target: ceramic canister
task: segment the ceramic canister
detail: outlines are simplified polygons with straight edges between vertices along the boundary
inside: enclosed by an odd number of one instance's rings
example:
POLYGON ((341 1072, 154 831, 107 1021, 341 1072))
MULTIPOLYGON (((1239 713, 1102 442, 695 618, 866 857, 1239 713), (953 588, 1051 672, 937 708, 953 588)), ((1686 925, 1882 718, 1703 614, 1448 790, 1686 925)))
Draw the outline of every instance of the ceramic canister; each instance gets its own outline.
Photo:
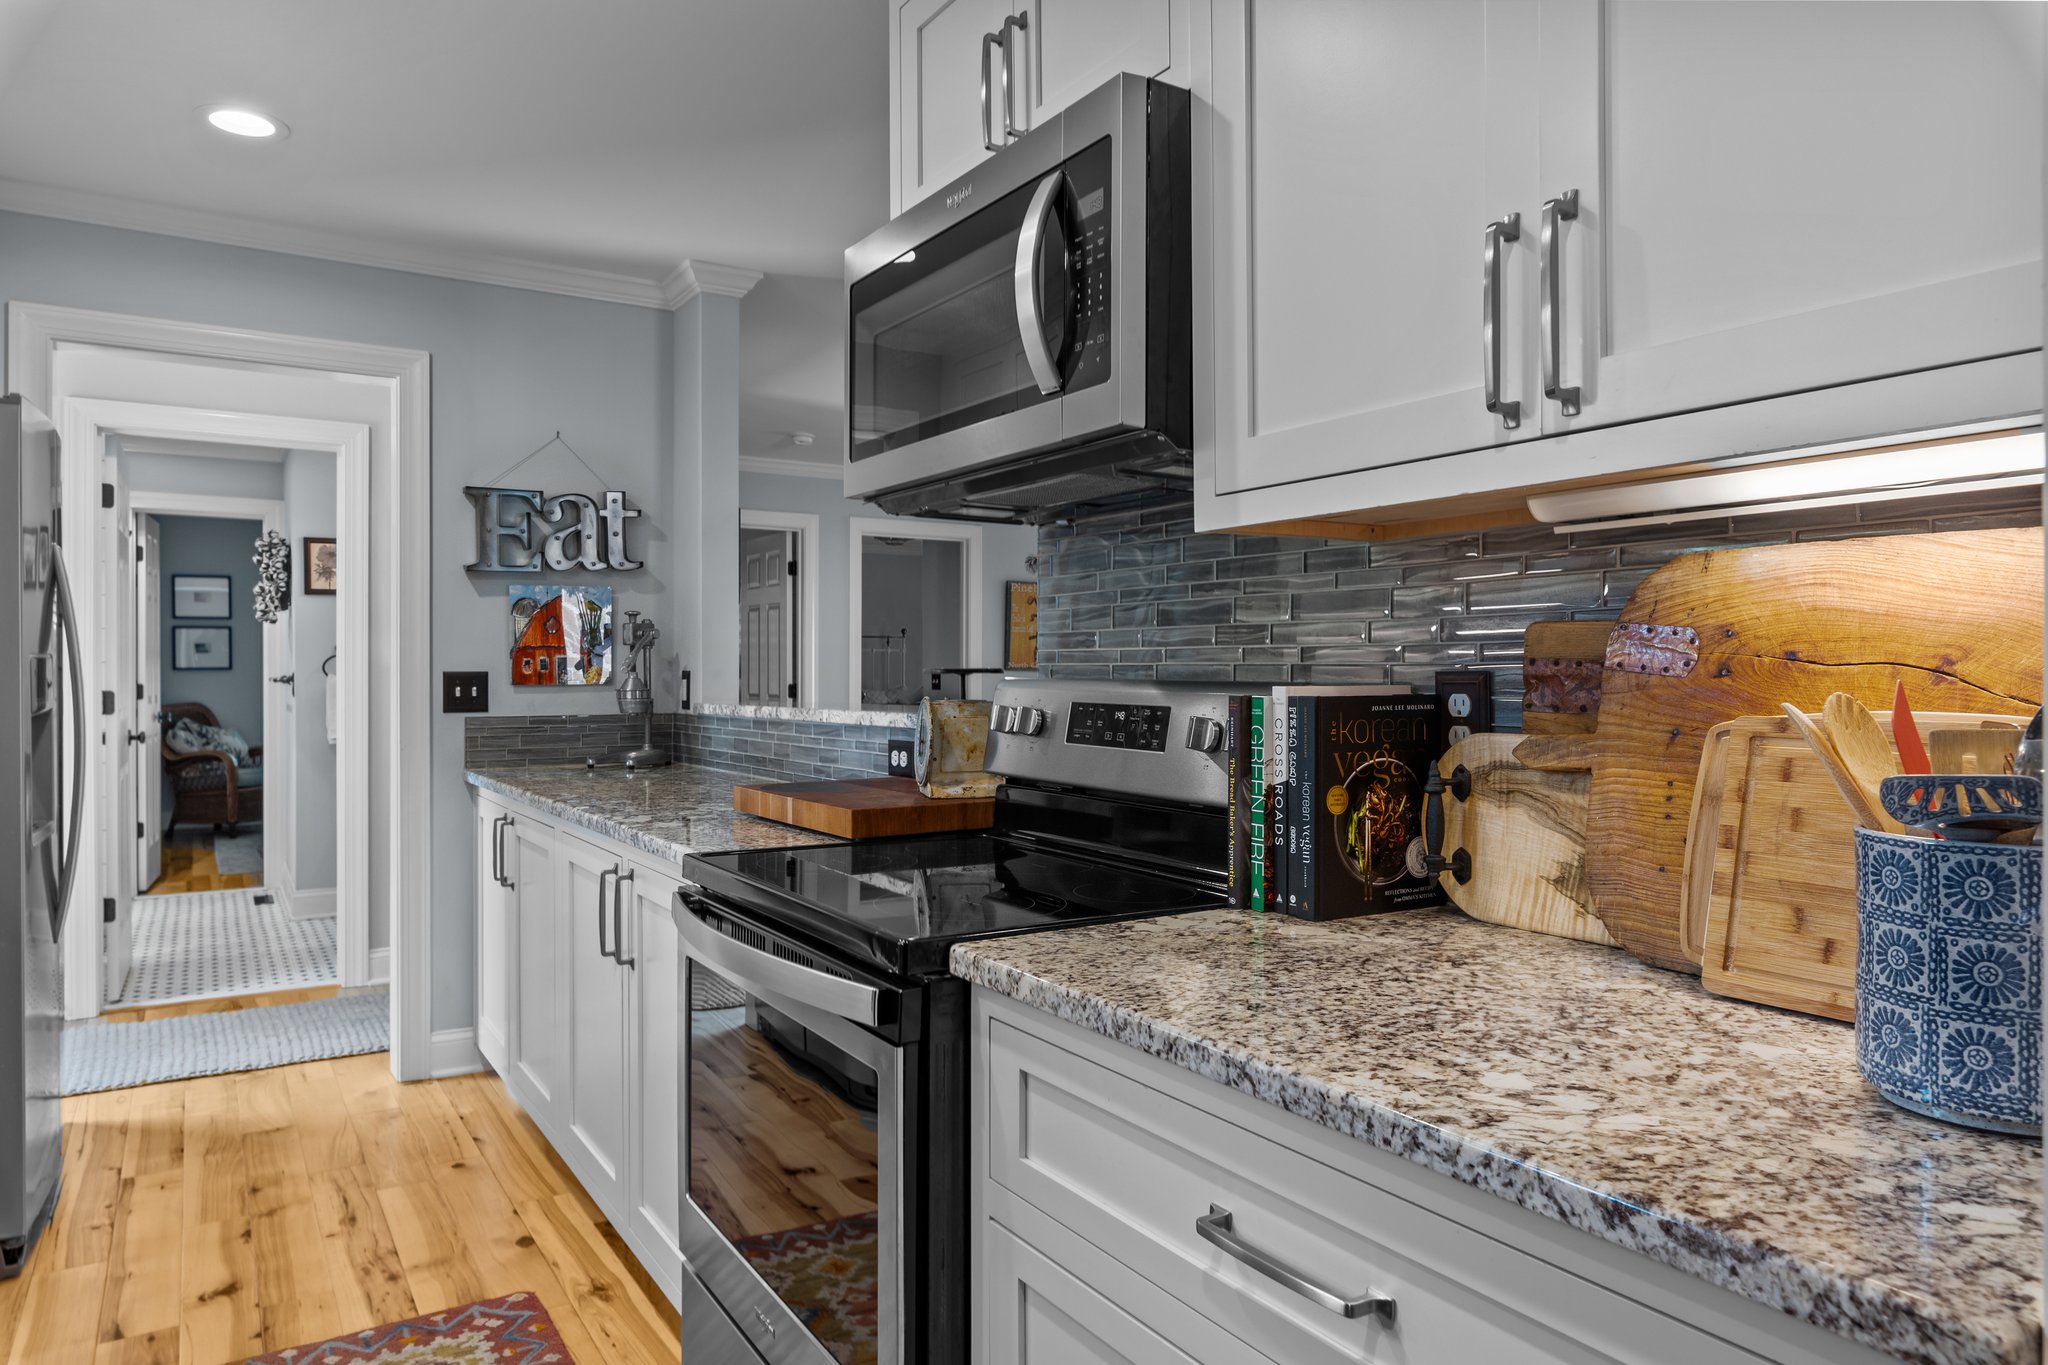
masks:
POLYGON ((2037 1134, 2042 1128, 2040 1035, 2042 1014, 2041 847, 1949 842, 1858 828, 1856 836, 1858 903, 1856 1050, 1859 1068, 1868 1082, 1897 1105, 1936 1118, 1999 1132, 2037 1134))

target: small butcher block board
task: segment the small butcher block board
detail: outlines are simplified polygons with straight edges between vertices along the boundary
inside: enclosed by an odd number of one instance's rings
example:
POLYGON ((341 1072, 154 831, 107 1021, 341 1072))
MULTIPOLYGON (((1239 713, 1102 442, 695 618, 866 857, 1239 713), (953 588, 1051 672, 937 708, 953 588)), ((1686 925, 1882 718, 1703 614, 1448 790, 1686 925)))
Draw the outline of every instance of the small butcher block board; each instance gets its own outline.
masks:
POLYGON ((846 839, 855 839, 987 829, 994 823, 994 798, 933 799, 922 795, 914 781, 906 778, 882 778, 805 781, 766 785, 736 784, 732 792, 735 811, 846 839))

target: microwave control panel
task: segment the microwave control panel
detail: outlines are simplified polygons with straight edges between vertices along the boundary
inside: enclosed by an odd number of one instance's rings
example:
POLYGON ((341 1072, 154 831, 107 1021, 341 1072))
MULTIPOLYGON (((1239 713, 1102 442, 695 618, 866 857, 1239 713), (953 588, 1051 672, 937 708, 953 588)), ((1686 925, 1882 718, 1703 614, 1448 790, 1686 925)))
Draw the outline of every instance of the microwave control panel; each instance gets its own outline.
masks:
POLYGON ((1110 181, 1113 169, 1110 141, 1104 137, 1067 160, 1065 167, 1068 180, 1069 259, 1074 343, 1060 361, 1064 389, 1069 391, 1108 381, 1111 375, 1112 269, 1111 248, 1113 209, 1110 181))

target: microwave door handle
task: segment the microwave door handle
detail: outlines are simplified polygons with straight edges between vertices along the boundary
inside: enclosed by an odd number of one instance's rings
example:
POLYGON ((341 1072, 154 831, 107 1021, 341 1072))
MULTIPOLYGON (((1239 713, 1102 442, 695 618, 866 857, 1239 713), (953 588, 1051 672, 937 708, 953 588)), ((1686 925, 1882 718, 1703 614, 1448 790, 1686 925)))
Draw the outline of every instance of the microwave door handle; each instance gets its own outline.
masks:
POLYGON ((831 975, 778 957, 728 937, 698 917, 684 898, 679 898, 674 916, 682 943, 689 956, 734 980, 736 984, 795 999, 853 1022, 873 1026, 881 1023, 881 991, 872 986, 831 975))
MULTIPOLYGON (((1055 170, 1039 183, 1030 202, 1019 238, 1015 275, 1015 302, 1024 354, 1040 392, 1049 395, 1060 391, 1062 384, 1057 361, 1045 339, 1039 273, 1042 243, 1052 226, 1051 217, 1056 207, 1056 198, 1065 181, 1064 171, 1055 170)), ((1067 269, 1063 259, 1059 268, 1067 269)))

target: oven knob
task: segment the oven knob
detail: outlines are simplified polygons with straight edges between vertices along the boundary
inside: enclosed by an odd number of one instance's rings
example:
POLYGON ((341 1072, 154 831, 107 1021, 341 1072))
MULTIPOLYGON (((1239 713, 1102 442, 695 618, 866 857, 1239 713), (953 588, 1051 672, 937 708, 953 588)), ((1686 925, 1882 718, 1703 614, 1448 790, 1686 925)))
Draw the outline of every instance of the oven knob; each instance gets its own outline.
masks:
POLYGON ((1007 705, 994 708, 991 727, 999 733, 1038 736, 1044 729, 1047 717, 1043 710, 1031 706, 1007 705))
POLYGON ((1223 725, 1214 718, 1205 716, 1190 717, 1186 739, 1186 748, 1202 752, 1214 752, 1220 745, 1223 738, 1223 725))

